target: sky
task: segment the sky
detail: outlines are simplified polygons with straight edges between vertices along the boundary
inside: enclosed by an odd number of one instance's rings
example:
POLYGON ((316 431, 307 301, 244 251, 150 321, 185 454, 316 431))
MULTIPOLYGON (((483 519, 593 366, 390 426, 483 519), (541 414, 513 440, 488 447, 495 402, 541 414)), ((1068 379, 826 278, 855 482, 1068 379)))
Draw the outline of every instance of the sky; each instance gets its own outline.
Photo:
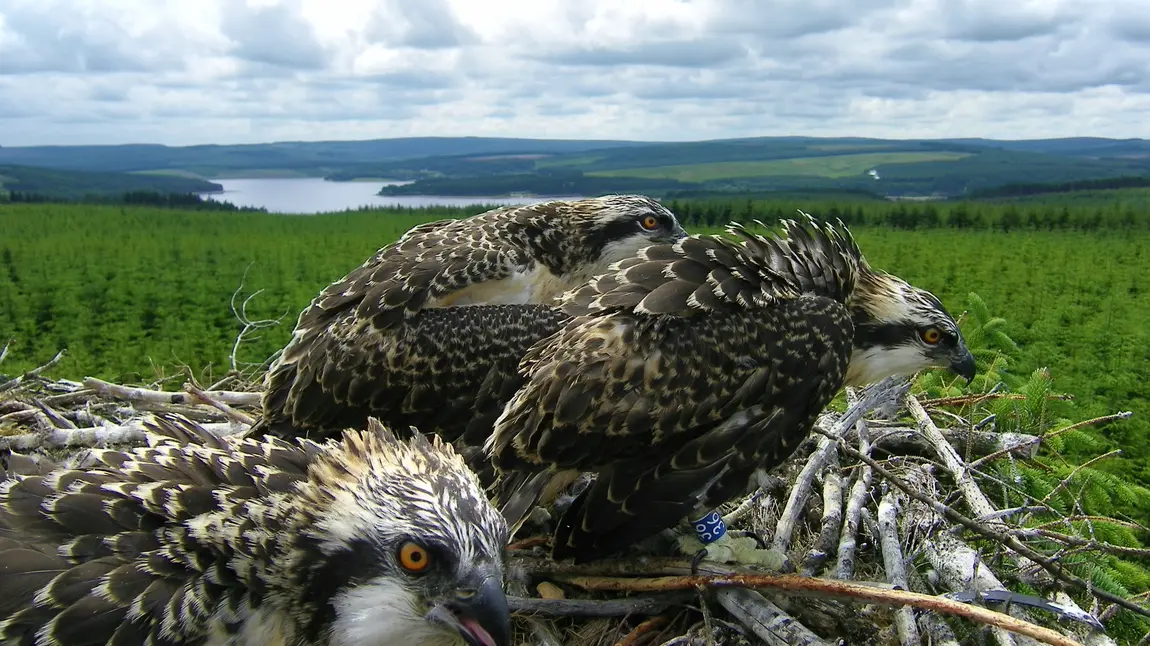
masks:
POLYGON ((160 143, 173 145, 364 139, 412 136, 471 136, 676 141, 771 135, 858 136, 893 138, 980 137, 1011 139, 1077 136, 1150 137, 1150 5, 1144 0, 3 0, 0 4, 0 145, 160 143))

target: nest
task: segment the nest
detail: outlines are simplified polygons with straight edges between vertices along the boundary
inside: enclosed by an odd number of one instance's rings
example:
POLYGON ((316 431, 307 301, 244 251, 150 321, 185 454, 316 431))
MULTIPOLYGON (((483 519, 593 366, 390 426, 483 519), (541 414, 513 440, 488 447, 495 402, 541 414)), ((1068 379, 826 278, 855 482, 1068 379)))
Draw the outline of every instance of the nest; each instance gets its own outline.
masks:
MULTIPOLYGON (((1009 394, 991 393, 928 401, 909 394, 909 382, 889 379, 861 392, 848 391, 847 411, 823 414, 814 433, 759 491, 720 510, 732 534, 743 530, 786 559, 781 570, 771 571, 689 558, 638 553, 582 565, 554 562, 546 556, 545 538, 519 538, 509 546, 507 585, 521 643, 548 645, 861 644, 1115 644, 1103 626, 1121 610, 1150 616, 1142 605, 1098 589, 1058 565, 1060 556, 1072 552, 1144 557, 1144 550, 1107 544, 1077 530, 1068 517, 1053 529, 1035 529, 1034 514, 1057 514, 1039 499, 1011 509, 998 509, 982 487, 1008 485, 986 471, 992 461, 1033 459, 1044 437, 998 431, 954 414, 958 406, 1009 394), (1041 591, 1042 597, 1012 592, 1003 580, 1041 591)), ((143 418, 160 412, 180 414, 223 436, 245 432, 258 412, 259 397, 250 380, 232 378, 204 388, 190 380, 174 393, 153 385, 127 386, 89 378, 79 382, 42 377, 58 358, 13 380, 0 377, 0 459, 8 451, 48 453, 55 458, 78 459, 85 448, 144 443, 143 418)), ((1122 414, 1074 425, 1119 418, 1122 414)))

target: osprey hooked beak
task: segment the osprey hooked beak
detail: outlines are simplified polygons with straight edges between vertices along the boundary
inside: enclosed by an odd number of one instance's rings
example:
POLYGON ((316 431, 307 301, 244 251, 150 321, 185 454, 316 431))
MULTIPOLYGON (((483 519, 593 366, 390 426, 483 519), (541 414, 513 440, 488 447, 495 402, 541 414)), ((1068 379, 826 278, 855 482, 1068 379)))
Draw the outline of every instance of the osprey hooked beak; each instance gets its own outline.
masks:
POLYGON ((511 646, 511 627, 510 612, 502 586, 502 579, 497 572, 478 570, 471 579, 472 584, 462 583, 454 594, 435 603, 426 618, 458 632, 468 646, 511 646))
POLYGON ((966 348, 964 343, 960 343, 950 355, 948 364, 946 367, 957 375, 964 378, 969 385, 972 381, 976 373, 976 365, 975 360, 971 352, 966 348))

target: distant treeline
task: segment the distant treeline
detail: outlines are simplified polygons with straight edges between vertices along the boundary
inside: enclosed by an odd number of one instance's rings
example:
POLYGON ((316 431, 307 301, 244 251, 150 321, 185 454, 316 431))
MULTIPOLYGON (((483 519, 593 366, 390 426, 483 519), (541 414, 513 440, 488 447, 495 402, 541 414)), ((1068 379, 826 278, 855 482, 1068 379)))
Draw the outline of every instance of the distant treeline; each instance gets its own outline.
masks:
POLYGON ((797 217, 799 209, 823 220, 840 219, 849 226, 874 226, 908 230, 933 228, 1011 230, 1077 230, 1081 231, 1150 229, 1150 209, 1117 203, 1073 208, 1046 204, 998 204, 967 201, 953 202, 892 202, 840 203, 823 201, 727 200, 708 199, 704 200, 672 200, 665 203, 687 227, 719 227, 731 221, 749 222, 758 218, 769 224, 780 219, 797 217))
POLYGON ((87 195, 79 199, 66 199, 56 196, 30 192, 13 191, 0 195, 0 203, 79 203, 113 205, 141 205, 188 210, 221 211, 266 212, 266 209, 246 206, 238 206, 230 202, 210 200, 193 193, 167 193, 137 190, 125 192, 115 196, 87 195))
POLYGON ((526 193, 541 195, 600 195, 610 193, 646 193, 661 194, 669 189, 686 188, 694 185, 672 179, 631 177, 602 177, 585 175, 579 171, 555 169, 548 169, 533 173, 520 173, 477 177, 437 178, 420 179, 410 184, 394 186, 385 186, 380 190, 379 195, 412 195, 493 196, 526 193))
POLYGON ((1091 190, 1106 190, 1126 188, 1137 188, 1150 187, 1150 177, 1142 176, 1129 176, 1123 177, 1095 179, 1056 183, 1035 183, 1009 184, 994 188, 982 190, 971 194, 971 198, 982 198, 1005 197, 1091 190))

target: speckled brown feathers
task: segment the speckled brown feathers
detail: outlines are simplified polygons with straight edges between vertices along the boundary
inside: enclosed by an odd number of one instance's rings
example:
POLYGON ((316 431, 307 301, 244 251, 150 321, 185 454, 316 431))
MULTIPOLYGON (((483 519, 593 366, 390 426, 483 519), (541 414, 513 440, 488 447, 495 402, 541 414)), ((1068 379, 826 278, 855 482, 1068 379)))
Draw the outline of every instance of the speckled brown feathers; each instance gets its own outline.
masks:
MULTIPOLYGON (((7 478, 0 489, 0 643, 34 646, 93 644, 139 645, 144 644, 335 644, 332 629, 337 619, 331 600, 357 584, 352 572, 387 574, 390 545, 381 550, 357 548, 406 532, 457 546, 461 556, 473 562, 498 561, 507 528, 484 499, 473 476, 449 448, 421 437, 402 443, 375 422, 368 432, 349 431, 342 443, 259 441, 225 442, 179 417, 158 417, 149 422, 151 446, 122 451, 94 450, 95 467, 73 470, 15 455, 7 478)), ((448 632, 441 643, 462 643, 448 632)))
MULTIPOLYGON (((509 522, 516 528, 547 482, 546 473, 595 471, 597 478, 558 519, 552 555, 586 560, 606 556, 671 525, 687 515, 708 510, 753 486, 757 470, 768 470, 783 462, 806 436, 819 413, 842 386, 851 360, 856 327, 854 299, 873 297, 858 290, 859 276, 873 274, 844 227, 820 224, 807 217, 805 223, 784 222, 783 236, 759 236, 733 224, 730 230, 742 240, 697 235, 676 243, 649 247, 564 297, 562 307, 574 317, 559 333, 534 346, 520 364, 527 381, 506 406, 486 447, 503 476, 496 498, 509 522)), ((874 279, 891 287, 874 298, 903 298, 903 281, 874 279)), ((912 369, 926 366, 918 354, 912 369)))
POLYGON ((342 279, 327 287, 300 316, 292 339, 270 368, 266 379, 262 418, 253 433, 325 436, 350 423, 357 425, 368 411, 400 429, 410 423, 426 431, 439 431, 474 416, 475 410, 458 394, 475 389, 491 374, 490 367, 463 368, 446 365, 490 353, 498 356, 527 339, 534 341, 556 330, 557 314, 537 309, 502 308, 472 314, 457 306, 545 304, 643 246, 677 239, 685 234, 671 213, 649 197, 623 195, 572 201, 553 201, 519 207, 504 207, 466 219, 435 222, 417 226, 342 279), (412 376, 424 377, 431 370, 430 382, 415 384, 412 376), (433 308, 450 308, 450 314, 429 314, 433 308), (425 404, 438 399, 433 409, 425 404))
POLYGON ((727 230, 739 240, 721 236, 692 236, 676 243, 651 246, 616 264, 611 271, 564 295, 561 300, 564 310, 573 316, 631 310, 638 314, 686 317, 701 312, 729 312, 766 307, 775 302, 793 299, 802 294, 815 294, 843 302, 852 293, 860 269, 868 269, 852 236, 845 229, 819 223, 804 214, 806 220, 802 225, 792 220, 781 221, 784 235, 769 237, 754 233, 737 223, 730 224, 727 230))

